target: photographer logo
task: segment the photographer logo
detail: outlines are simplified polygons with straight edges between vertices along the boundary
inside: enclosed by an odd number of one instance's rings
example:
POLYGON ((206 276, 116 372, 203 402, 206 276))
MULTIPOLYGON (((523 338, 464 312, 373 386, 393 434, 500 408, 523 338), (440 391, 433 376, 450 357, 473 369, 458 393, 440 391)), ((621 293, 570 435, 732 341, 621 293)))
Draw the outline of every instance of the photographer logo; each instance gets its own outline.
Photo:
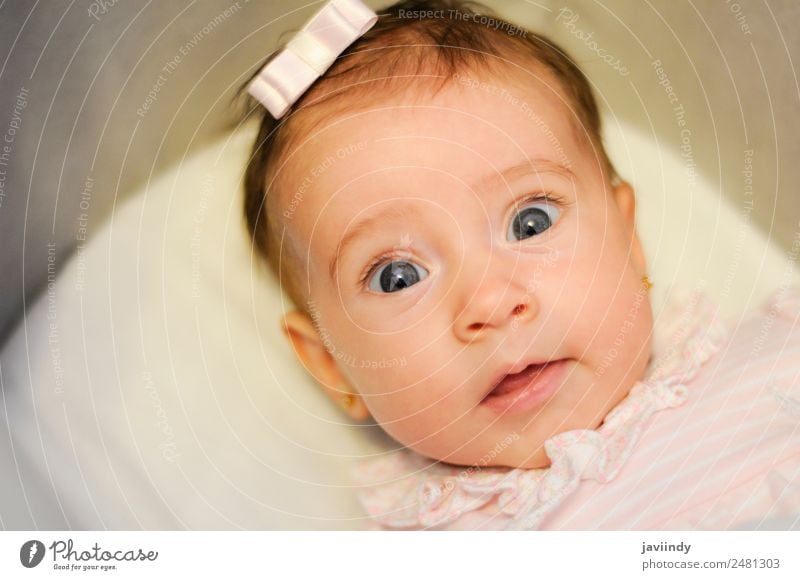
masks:
POLYGON ((40 564, 45 554, 45 547, 43 543, 37 540, 29 540, 23 544, 20 550, 20 560, 22 565, 27 568, 33 568, 40 564))

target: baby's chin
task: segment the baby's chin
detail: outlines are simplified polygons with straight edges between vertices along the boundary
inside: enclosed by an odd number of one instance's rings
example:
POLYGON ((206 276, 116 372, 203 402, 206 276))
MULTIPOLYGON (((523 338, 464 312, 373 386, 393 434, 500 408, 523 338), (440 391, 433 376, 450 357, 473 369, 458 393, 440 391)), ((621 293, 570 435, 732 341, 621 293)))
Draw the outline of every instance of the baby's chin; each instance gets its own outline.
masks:
POLYGON ((513 451, 505 458, 498 457, 498 462, 492 466, 501 467, 517 468, 526 469, 532 469, 545 468, 551 466, 551 461, 544 449, 544 447, 540 447, 534 454, 526 453, 516 458, 513 451))
MULTIPOLYGON (((487 449, 472 450, 466 453, 462 450, 445 456, 441 453, 432 453, 419 449, 413 450, 434 460, 464 468, 472 468, 473 471, 489 467, 498 467, 528 469, 548 468, 552 462, 545 449, 545 442, 558 434, 556 433, 544 440, 531 433, 523 433, 521 437, 514 432, 503 439, 496 439, 486 445, 492 445, 487 449)), ((628 391, 618 392, 617 397, 608 401, 608 409, 604 409, 603 413, 593 414, 591 418, 585 417, 562 429, 559 433, 583 429, 596 430, 601 427, 609 410, 619 404, 620 400, 627 396, 628 391)))
POLYGON ((428 453, 417 449, 413 450, 433 460, 459 467, 470 468, 474 471, 490 467, 532 469, 549 467, 551 462, 542 445, 533 453, 529 453, 530 445, 520 439, 515 442, 519 445, 514 448, 513 443, 494 456, 489 452, 476 457, 452 455, 444 457, 428 453))
POLYGON ((495 460, 484 463, 480 461, 453 463, 457 466, 476 469, 492 467, 507 468, 532 469, 546 468, 551 465, 551 461, 543 448, 532 454, 528 454, 517 458, 510 456, 503 458, 498 458, 495 460))

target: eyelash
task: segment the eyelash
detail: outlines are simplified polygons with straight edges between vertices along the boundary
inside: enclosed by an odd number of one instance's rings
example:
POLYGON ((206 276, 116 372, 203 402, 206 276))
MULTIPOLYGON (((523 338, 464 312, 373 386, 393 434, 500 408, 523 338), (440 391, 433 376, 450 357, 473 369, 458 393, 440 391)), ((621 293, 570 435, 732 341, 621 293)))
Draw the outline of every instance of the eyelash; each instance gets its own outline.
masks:
POLYGON ((543 202, 541 201, 549 202, 563 209, 571 204, 562 197, 552 192, 544 192, 527 197, 517 204, 517 207, 521 207, 529 203, 536 202, 543 202))
POLYGON ((380 255, 373 260, 367 268, 366 271, 359 281, 359 286, 364 287, 368 281, 377 269, 384 265, 388 258, 393 258, 400 257, 395 251, 390 251, 380 255))
MULTIPOLYGON (((544 201, 555 205, 562 209, 570 205, 563 197, 551 192, 544 192, 524 198, 521 202, 517 204, 517 209, 525 205, 531 203, 544 201)), ((383 253, 378 256, 370 263, 365 272, 359 280, 360 287, 364 287, 376 270, 386 263, 387 259, 401 257, 396 251, 389 251, 383 253)))

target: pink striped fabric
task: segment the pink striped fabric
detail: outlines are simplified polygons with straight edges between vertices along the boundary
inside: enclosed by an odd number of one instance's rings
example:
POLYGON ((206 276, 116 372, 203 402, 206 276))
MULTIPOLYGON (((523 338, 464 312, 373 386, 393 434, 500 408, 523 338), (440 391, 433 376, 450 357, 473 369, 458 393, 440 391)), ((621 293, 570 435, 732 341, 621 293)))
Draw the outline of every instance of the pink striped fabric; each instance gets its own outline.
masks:
POLYGON ((673 306, 671 324, 647 375, 596 431, 584 430, 558 434, 545 444, 553 465, 535 470, 488 468, 465 477, 465 469, 432 462, 407 450, 361 464, 356 474, 364 507, 380 527, 408 529, 546 529, 553 530, 772 529, 800 528, 800 286, 782 288, 748 320, 722 323, 713 304, 700 294, 673 306))

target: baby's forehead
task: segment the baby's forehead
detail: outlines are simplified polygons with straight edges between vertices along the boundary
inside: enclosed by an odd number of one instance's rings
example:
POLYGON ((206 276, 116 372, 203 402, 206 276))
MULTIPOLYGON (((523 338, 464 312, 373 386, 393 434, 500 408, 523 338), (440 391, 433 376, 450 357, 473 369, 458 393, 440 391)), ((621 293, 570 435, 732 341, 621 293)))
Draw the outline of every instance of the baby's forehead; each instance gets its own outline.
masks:
POLYGON ((411 90, 371 106, 343 113, 325 123, 320 124, 296 146, 291 164, 292 182, 309 182, 309 190, 334 191, 359 178, 366 179, 373 173, 391 170, 396 179, 406 170, 410 178, 415 167, 439 170, 467 180, 494 167, 499 168, 530 159, 543 159, 570 166, 578 152, 573 126, 574 115, 557 88, 545 82, 538 85, 463 73, 459 73, 434 94, 411 90))

